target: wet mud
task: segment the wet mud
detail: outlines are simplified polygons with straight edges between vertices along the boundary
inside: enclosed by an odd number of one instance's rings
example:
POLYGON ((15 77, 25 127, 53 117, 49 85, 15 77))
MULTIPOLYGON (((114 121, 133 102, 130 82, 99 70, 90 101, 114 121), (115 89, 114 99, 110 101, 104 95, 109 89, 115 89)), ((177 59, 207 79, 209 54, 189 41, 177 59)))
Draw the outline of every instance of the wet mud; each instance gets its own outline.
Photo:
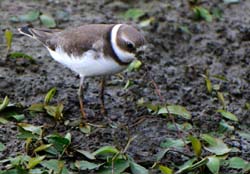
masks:
MULTIPOLYGON (((76 127, 62 123, 56 123, 49 117, 42 113, 32 117, 27 110, 25 122, 37 125, 48 125, 48 132, 59 132, 63 135, 69 131, 72 135, 72 141, 73 147, 92 151, 104 145, 113 145, 122 148, 126 145, 126 140, 132 136, 137 136, 128 149, 128 154, 132 156, 136 161, 145 166, 150 167, 156 160, 155 155, 161 150, 160 143, 168 137, 178 138, 178 132, 167 129, 167 123, 171 122, 170 118, 163 117, 152 114, 146 108, 137 106, 138 100, 142 99, 154 103, 161 103, 159 96, 155 93, 155 89, 151 81, 152 77, 158 86, 165 103, 185 106, 192 114, 192 120, 176 119, 177 123, 189 122, 193 125, 192 134, 197 135, 217 130, 219 126, 219 121, 223 118, 215 111, 222 106, 215 96, 208 94, 202 75, 209 71, 210 76, 217 75, 224 77, 228 80, 222 80, 211 78, 212 83, 220 85, 220 91, 224 93, 227 109, 239 117, 239 123, 234 125, 235 129, 248 132, 250 123, 249 115, 250 111, 246 109, 245 104, 250 101, 250 25, 250 2, 243 0, 236 4, 227 5, 221 2, 211 1, 202 4, 209 9, 215 7, 222 10, 222 19, 215 19, 211 22, 200 21, 194 20, 192 11, 186 1, 141 1, 137 3, 130 1, 52 1, 18 1, 2 0, 1 5, 1 30, 9 28, 14 32, 12 51, 23 52, 35 58, 35 64, 25 59, 6 59, 4 38, 0 38, 0 98, 9 97, 12 103, 19 103, 26 108, 35 103, 43 102, 44 97, 50 88, 57 87, 57 93, 51 103, 64 102, 64 119, 73 122, 80 118, 80 114, 77 93, 79 77, 75 74, 52 59, 46 49, 38 42, 18 34, 16 28, 26 23, 13 23, 9 21, 10 16, 22 14, 31 9, 39 9, 54 16, 57 21, 57 28, 65 29, 87 23, 119 23, 124 21, 120 14, 131 8, 141 8, 146 10, 146 16, 154 17, 154 22, 150 25, 140 28, 144 34, 148 43, 147 49, 141 60, 143 64, 142 68, 137 72, 125 72, 118 76, 112 76, 108 78, 105 93, 105 100, 107 111, 107 118, 101 115, 98 95, 100 78, 88 78, 85 82, 85 105, 89 121, 98 124, 107 123, 110 119, 115 127, 98 128, 87 136, 79 131, 76 127), (69 14, 67 18, 61 18, 56 11, 65 11, 69 14), (127 89, 123 88, 129 78, 135 83, 127 89), (189 32, 182 31, 181 26, 188 28, 189 32)), ((13 156, 24 150, 24 143, 15 137, 18 132, 15 122, 0 126, 0 141, 6 145, 7 149, 0 154, 0 160, 8 156, 13 156)), ((226 135, 224 141, 231 146, 241 149, 238 155, 246 160, 250 161, 250 141, 241 137, 236 132, 234 141, 226 135)), ((187 159, 180 154, 170 153, 163 159, 166 165, 171 163, 180 164, 187 159)), ((36 20, 33 25, 37 27, 42 25, 36 20)), ((126 22, 136 24, 136 22, 126 21, 126 22)), ((182 134, 187 137, 188 132, 182 134)))

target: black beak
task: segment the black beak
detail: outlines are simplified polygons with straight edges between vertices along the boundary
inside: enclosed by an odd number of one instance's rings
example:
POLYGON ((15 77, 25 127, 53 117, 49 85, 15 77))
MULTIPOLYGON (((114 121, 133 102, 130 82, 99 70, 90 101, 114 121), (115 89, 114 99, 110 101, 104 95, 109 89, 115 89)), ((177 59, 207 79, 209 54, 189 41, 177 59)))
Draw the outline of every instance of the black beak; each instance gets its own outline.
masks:
POLYGON ((136 57, 139 58, 143 55, 146 48, 145 46, 142 46, 136 49, 136 57))

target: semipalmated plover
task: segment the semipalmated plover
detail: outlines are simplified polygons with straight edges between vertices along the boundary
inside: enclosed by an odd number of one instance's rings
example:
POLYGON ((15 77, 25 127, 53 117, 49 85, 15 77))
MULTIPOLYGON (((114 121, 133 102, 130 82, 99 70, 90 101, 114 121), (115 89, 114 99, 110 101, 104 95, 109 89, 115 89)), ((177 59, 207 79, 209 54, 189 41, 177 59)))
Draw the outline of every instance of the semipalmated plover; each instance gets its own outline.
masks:
MULTIPOLYGON (((83 117, 86 118, 84 110, 82 98, 83 92, 83 86, 84 78, 94 76, 100 76, 111 75, 120 72, 126 68, 132 61, 136 59, 138 52, 145 42, 143 35, 135 28, 126 24, 90 24, 74 28, 72 28, 61 31, 56 30, 36 29, 30 26, 25 26, 18 29, 20 33, 21 33, 39 41, 47 48, 53 59, 64 65, 80 75, 80 84, 78 93, 81 112, 83 117)), ((101 96, 100 94, 102 113, 104 110, 103 94, 104 84, 104 80, 102 80, 101 91, 101 96)))

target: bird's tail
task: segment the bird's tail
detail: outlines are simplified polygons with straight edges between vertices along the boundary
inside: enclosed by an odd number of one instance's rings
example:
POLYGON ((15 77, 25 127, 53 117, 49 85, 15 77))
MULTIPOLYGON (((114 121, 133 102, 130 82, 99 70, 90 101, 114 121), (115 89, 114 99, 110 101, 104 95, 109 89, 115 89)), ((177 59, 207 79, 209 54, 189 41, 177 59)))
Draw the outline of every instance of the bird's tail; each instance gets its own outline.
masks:
POLYGON ((52 37, 53 32, 52 30, 42 29, 36 29, 31 26, 32 25, 27 25, 25 26, 24 26, 20 28, 18 28, 18 31, 22 34, 37 40, 43 43, 44 44, 47 42, 45 41, 52 37))
POLYGON ((32 26, 31 25, 28 25, 24 26, 20 28, 18 28, 18 31, 22 34, 32 38, 36 39, 36 38, 32 30, 32 26))

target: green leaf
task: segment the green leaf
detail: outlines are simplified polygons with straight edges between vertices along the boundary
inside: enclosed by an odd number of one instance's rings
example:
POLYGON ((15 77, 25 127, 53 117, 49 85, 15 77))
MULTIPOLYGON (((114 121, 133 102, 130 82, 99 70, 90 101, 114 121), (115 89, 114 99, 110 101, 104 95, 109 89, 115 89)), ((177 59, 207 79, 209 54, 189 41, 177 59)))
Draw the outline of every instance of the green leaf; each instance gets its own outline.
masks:
POLYGON ((9 51, 11 48, 12 43, 13 33, 8 29, 6 30, 5 31, 5 38, 7 47, 7 51, 9 51))
POLYGON ((194 7, 196 8, 193 8, 194 13, 197 19, 203 19, 208 22, 212 22, 213 17, 212 16, 208 10, 202 7, 198 6, 194 7))
POLYGON ((0 173, 1 174, 30 174, 27 170, 20 168, 15 168, 17 169, 12 169, 6 170, 2 172, 1 170, 0 173))
POLYGON ((50 148, 45 149, 45 151, 53 156, 57 156, 56 157, 63 154, 60 153, 62 152, 60 152, 53 146, 48 147, 50 148))
POLYGON ((54 135, 50 135, 46 138, 48 138, 48 142, 51 144, 53 144, 53 145, 56 149, 57 151, 62 152, 63 152, 65 148, 66 148, 70 145, 70 141, 66 138, 62 137, 63 136, 52 134, 54 135))
POLYGON ((6 149, 4 148, 6 148, 4 144, 0 142, 0 152, 4 150, 6 149))
POLYGON ((38 168, 34 168, 36 169, 31 169, 29 170, 29 174, 44 174, 44 169, 38 168))
POLYGON ((0 162, 3 163, 9 162, 12 164, 9 166, 18 166, 22 165, 27 164, 27 163, 31 158, 27 155, 24 154, 17 156, 13 158, 11 157, 8 158, 0 162))
POLYGON ((132 8, 134 9, 130 9, 125 12, 124 17, 127 21, 128 20, 131 19, 135 21, 139 19, 139 18, 145 14, 144 10, 143 10, 136 8, 132 8))
POLYGON ((142 64, 142 62, 138 60, 135 60, 131 63, 130 64, 127 69, 128 72, 130 72, 134 70, 139 70, 142 64))
POLYGON ((229 168, 240 169, 244 169, 248 163, 248 162, 239 157, 233 157, 229 159, 229 168))
POLYGON ((229 4, 235 3, 239 3, 241 1, 239 0, 224 0, 224 3, 229 4))
POLYGON ((228 81, 228 80, 225 76, 217 74, 216 75, 212 75, 212 77, 217 79, 220 80, 224 81, 228 81))
POLYGON ((248 110, 250 110, 250 103, 248 102, 245 103, 245 108, 248 110))
POLYGON ((44 104, 40 103, 36 103, 38 104, 32 104, 28 109, 29 111, 38 112, 44 112, 45 111, 44 108, 44 104))
POLYGON ((179 28, 181 32, 188 34, 191 34, 191 32, 188 27, 189 26, 183 26, 185 25, 177 27, 179 28))
POLYGON ((156 154, 156 159, 158 163, 165 155, 170 149, 168 148, 165 149, 160 151, 156 154))
POLYGON ((132 174, 149 174, 149 171, 145 168, 142 166, 132 161, 130 163, 130 168, 132 172, 132 174))
POLYGON ((207 147, 204 147, 206 150, 212 153, 215 153, 217 155, 223 155, 229 153, 231 150, 222 140, 215 138, 207 134, 204 134, 200 137, 204 140, 209 144, 207 147))
MULTIPOLYGON (((114 161, 114 165, 113 165, 114 167, 113 172, 114 170, 114 174, 120 174, 126 170, 129 166, 129 161, 121 159, 118 159, 114 161)), ((107 163, 103 166, 100 168, 101 169, 96 172, 99 174, 111 174, 112 172, 112 163, 110 162, 108 163, 107 163)))
POLYGON ((223 15, 223 13, 221 9, 217 7, 213 7, 215 8, 212 8, 212 13, 213 17, 218 18, 216 19, 221 19, 223 15))
POLYGON ((32 57, 24 53, 18 52, 13 52, 9 54, 8 53, 8 58, 16 59, 21 58, 25 59, 31 62, 31 63, 35 63, 35 59, 32 57))
POLYGON ((166 116, 168 116, 168 110, 170 114, 172 114, 180 116, 186 119, 191 119, 191 113, 190 115, 189 111, 187 111, 185 107, 178 105, 169 105, 169 107, 168 105, 166 109, 166 107, 161 107, 158 112, 158 114, 162 114, 166 116))
POLYGON ((31 138, 37 140, 38 139, 40 135, 35 134, 29 131, 24 130, 23 128, 19 126, 19 135, 18 133, 17 138, 22 139, 26 139, 31 138))
POLYGON ((21 121, 25 119, 25 118, 24 114, 14 114, 10 116, 15 119, 17 121, 21 121))
POLYGON ((40 17, 40 19, 43 25, 49 28, 53 28, 56 27, 56 23, 53 17, 47 14, 42 14, 40 17))
POLYGON ((160 144, 161 147, 166 148, 183 148, 185 144, 184 143, 182 139, 177 139, 167 138, 165 141, 160 144))
POLYGON ((226 106, 224 97, 223 93, 219 92, 217 92, 217 95, 218 99, 222 105, 223 107, 224 109, 225 107, 226 106))
POLYGON ((212 90, 212 84, 208 76, 206 75, 202 75, 202 76, 205 80, 206 87, 209 94, 211 94, 212 90))
POLYGON ((41 145, 34 150, 34 152, 44 151, 45 150, 52 146, 52 144, 43 144, 41 145))
POLYGON ((30 10, 32 11, 29 11, 25 14, 19 16, 18 19, 20 22, 31 22, 37 20, 40 14, 40 12, 35 10, 30 10))
MULTIPOLYGON (((12 110, 13 111, 8 110, 8 112, 5 112, 2 114, 4 118, 5 119, 14 118, 16 121, 20 121, 24 119, 25 118, 24 114, 18 114, 16 111, 12 110)), ((8 105, 8 107, 10 106, 12 105, 8 105)), ((6 120, 4 120, 2 120, 4 121, 6 120)))
POLYGON ((248 162, 243 170, 243 173, 249 173, 250 169, 250 163, 248 162))
POLYGON ((188 173, 190 171, 192 171, 203 166, 207 164, 208 160, 209 159, 205 158, 193 164, 187 165, 184 167, 178 170, 175 174, 188 173))
POLYGON ((209 145, 214 146, 218 145, 217 144, 217 142, 216 138, 213 137, 207 134, 203 134, 201 137, 202 139, 206 141, 209 145))
POLYGON ((24 123, 18 123, 17 125, 26 131, 28 131, 32 133, 33 134, 41 135, 42 133, 42 126, 35 126, 30 124, 24 123))
POLYGON ((128 79, 123 89, 127 89, 133 85, 134 84, 133 81, 129 80, 128 79))
POLYGON ((83 150, 77 150, 77 152, 81 153, 83 155, 87 158, 91 160, 92 160, 96 159, 94 155, 91 153, 87 151, 83 150))
POLYGON ((46 111, 50 116, 54 117, 55 120, 62 120, 63 118, 63 114, 62 112, 64 107, 62 103, 60 103, 56 106, 52 106, 48 105, 44 106, 44 107, 46 111))
POLYGON ((235 129, 234 126, 229 125, 226 121, 225 123, 225 120, 221 120, 219 124, 218 132, 220 133, 231 132, 235 129))
POLYGON ((200 157, 202 148, 200 140, 195 137, 191 136, 189 136, 189 140, 191 141, 192 145, 192 147, 197 158, 200 157))
POLYGON ((0 117, 0 123, 3 124, 7 124, 8 122, 8 120, 4 118, 0 117))
POLYGON ((143 97, 139 99, 138 99, 136 103, 139 107, 145 106, 146 105, 143 97))
POLYGON ((64 107, 65 106, 61 103, 59 103, 56 108, 55 116, 56 120, 62 120, 63 118, 63 112, 62 114, 64 107))
POLYGON ((218 157, 214 156, 211 156, 207 158, 209 159, 209 160, 207 164, 206 164, 209 170, 214 174, 218 174, 219 173, 220 165, 220 159, 218 157))
POLYGON ((207 9, 200 7, 199 9, 200 15, 204 20, 208 22, 212 22, 213 17, 207 9))
POLYGON ((82 170, 92 170, 100 167, 102 164, 97 164, 86 161, 82 161, 84 160, 80 161, 76 161, 74 164, 77 169, 82 170))
POLYGON ((69 143, 71 143, 72 137, 70 132, 69 132, 65 135, 64 139, 65 138, 69 140, 69 143))
POLYGON ((80 124, 79 128, 82 133, 89 134, 91 131, 91 126, 87 124, 82 125, 84 124, 80 124))
POLYGON ((26 139, 25 142, 25 151, 28 152, 29 151, 29 147, 32 141, 32 137, 30 137, 26 139))
POLYGON ((162 173, 163 174, 173 174, 173 170, 166 166, 160 165, 159 164, 159 168, 162 173))
POLYGON ((187 122, 180 124, 176 123, 172 123, 168 122, 167 125, 167 129, 169 130, 176 131, 180 130, 183 131, 187 131, 192 129, 192 125, 191 124, 187 122))
POLYGON ((150 17, 150 18, 143 20, 139 23, 139 26, 143 28, 144 27, 146 27, 152 24, 155 20, 155 18, 154 17, 150 17))
POLYGON ((142 104, 146 106, 149 112, 154 112, 154 113, 158 112, 159 106, 157 105, 155 105, 151 103, 145 103, 147 104, 142 104))
MULTIPOLYGON (((212 86, 212 90, 216 91, 217 93, 219 91, 221 87, 220 84, 215 84, 212 86)), ((218 98, 218 93, 217 96, 218 98)))
POLYGON ((33 168, 37 165, 42 161, 44 160, 46 156, 36 156, 38 157, 31 158, 28 163, 27 167, 28 169, 32 169, 33 168))
POLYGON ((56 87, 54 87, 50 89, 47 93, 45 97, 44 102, 45 105, 49 104, 49 103, 54 96, 56 92, 56 87))
POLYGON ((69 174, 69 173, 68 169, 64 166, 64 161, 57 160, 53 159, 50 160, 48 160, 41 162, 41 165, 46 168, 53 171, 55 171, 51 173, 60 174, 69 174))
POLYGON ((0 111, 4 110, 8 105, 9 103, 9 98, 6 96, 3 101, 0 105, 0 111))
POLYGON ((218 112, 224 117, 230 120, 235 121, 236 121, 237 123, 238 119, 235 115, 230 112, 223 110, 219 109, 221 110, 217 110, 217 112, 218 112))
POLYGON ((92 153, 92 155, 96 156, 100 155, 105 156, 112 154, 112 155, 115 154, 119 153, 119 150, 116 148, 112 146, 106 146, 99 148, 99 149, 92 153))
POLYGON ((182 170, 191 166, 192 166, 193 163, 197 161, 197 159, 195 156, 194 158, 190 158, 190 159, 180 166, 178 167, 180 171, 181 170, 182 170))

